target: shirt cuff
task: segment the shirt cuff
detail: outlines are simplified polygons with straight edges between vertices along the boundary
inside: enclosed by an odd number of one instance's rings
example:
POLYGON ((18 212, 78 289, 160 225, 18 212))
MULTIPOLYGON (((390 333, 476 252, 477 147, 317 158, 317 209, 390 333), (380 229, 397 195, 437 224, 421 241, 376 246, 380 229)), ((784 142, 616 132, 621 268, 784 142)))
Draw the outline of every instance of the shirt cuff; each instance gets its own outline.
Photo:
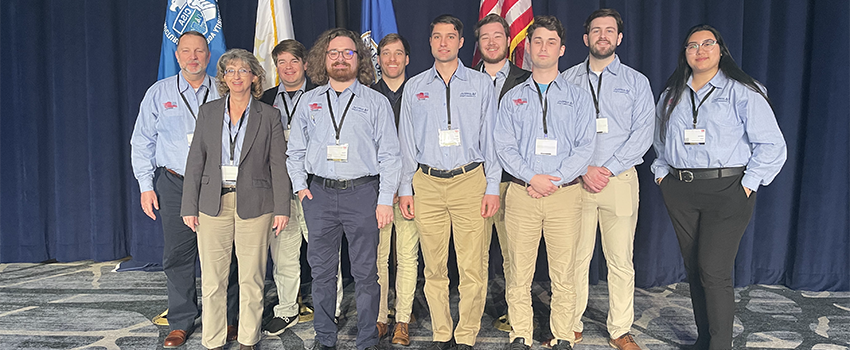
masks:
POLYGON ((623 172, 629 168, 631 168, 625 166, 615 158, 611 157, 608 161, 603 164, 602 167, 604 167, 608 169, 614 176, 618 175, 623 172))
POLYGON ((153 181, 153 176, 149 176, 151 177, 147 177, 138 180, 139 183, 140 193, 154 190, 153 181))
POLYGON ((666 166, 663 167, 659 167, 655 168, 653 183, 654 181, 657 185, 657 179, 662 178, 663 178, 668 175, 670 169, 666 166))
POLYGON ((295 181, 294 179, 292 184, 293 192, 293 193, 297 194, 300 190, 307 189, 308 187, 305 180, 301 180, 295 181))
POLYGON ((393 193, 389 193, 379 192, 377 204, 382 205, 394 206, 393 205, 393 199, 394 195, 393 193))
POLYGON ((486 195, 494 195, 499 196, 500 194, 500 181, 494 183, 488 182, 486 187, 485 194, 486 195))
POLYGON ((398 196, 412 196, 413 194, 412 184, 410 183, 401 183, 399 187, 398 192, 398 196))
POLYGON ((753 191, 757 191, 761 181, 754 175, 750 175, 749 173, 745 173, 744 177, 742 179, 741 183, 743 186, 748 188, 753 191))

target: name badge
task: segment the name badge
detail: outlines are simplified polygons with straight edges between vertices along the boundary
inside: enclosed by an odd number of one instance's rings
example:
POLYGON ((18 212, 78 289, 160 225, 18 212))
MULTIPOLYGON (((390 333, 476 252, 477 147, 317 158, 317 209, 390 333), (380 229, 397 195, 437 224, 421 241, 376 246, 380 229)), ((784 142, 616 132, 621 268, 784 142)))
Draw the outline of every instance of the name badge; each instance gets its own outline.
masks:
POLYGON ((193 139, 194 134, 192 133, 188 133, 187 135, 187 139, 189 147, 191 147, 191 146, 193 139))
POLYGON ((288 142, 290 138, 290 132, 291 130, 288 126, 284 131, 285 141, 288 142))
POLYGON ((705 145, 706 139, 706 129, 684 129, 684 141, 685 145, 705 145))
POLYGON ((545 138, 538 138, 536 140, 535 155, 557 155, 557 140, 545 138))
POLYGON ((461 139, 459 129, 454 129, 452 130, 439 130, 439 141, 440 147, 461 146, 461 139))
POLYGON ((344 144, 340 145, 327 145, 327 161, 343 162, 347 162, 348 154, 348 144, 344 144))
POLYGON ((231 182, 235 183, 237 179, 238 175, 238 167, 236 166, 229 165, 225 165, 223 166, 222 167, 222 180, 225 182, 231 182))
POLYGON ((607 118, 597 118, 596 121, 596 132, 605 134, 608 133, 608 122, 607 118))

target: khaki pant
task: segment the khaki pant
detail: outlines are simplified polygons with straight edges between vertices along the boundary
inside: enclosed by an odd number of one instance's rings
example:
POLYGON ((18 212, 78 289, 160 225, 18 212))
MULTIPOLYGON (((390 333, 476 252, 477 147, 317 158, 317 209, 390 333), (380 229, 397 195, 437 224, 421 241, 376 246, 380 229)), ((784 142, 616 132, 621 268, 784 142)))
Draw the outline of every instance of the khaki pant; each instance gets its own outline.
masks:
POLYGON ((495 226, 497 235, 503 260, 503 270, 506 282, 510 277, 510 261, 507 236, 507 231, 505 225, 505 198, 509 182, 502 182, 500 185, 500 208, 494 216, 485 219, 485 241, 484 245, 485 249, 483 261, 487 264, 489 264, 489 249, 492 236, 491 231, 494 224, 495 226))
POLYGON ((522 336, 528 343, 532 340, 533 326, 533 312, 531 300, 531 286, 535 269, 541 232, 545 239, 552 293, 551 302, 550 325, 554 338, 574 343, 573 325, 575 302, 574 272, 575 252, 580 225, 581 213, 580 199, 581 191, 580 185, 574 185, 558 189, 551 196, 535 199, 528 195, 524 186, 512 183, 509 187, 506 196, 506 224, 511 260, 511 278, 507 283, 507 303, 513 329, 510 335, 510 341, 522 336))
POLYGON ((263 300, 264 282, 268 253, 267 231, 272 227, 273 213, 268 213, 252 219, 241 219, 236 213, 236 192, 231 192, 221 196, 221 210, 218 216, 210 216, 203 213, 199 214, 199 224, 197 228, 199 253, 201 266, 203 304, 202 319, 203 324, 202 345, 208 348, 220 347, 226 343, 226 296, 232 250, 235 245, 238 264, 239 290, 239 308, 238 343, 246 345, 253 345, 260 341, 261 320, 263 311, 263 300))
POLYGON ((629 332, 634 319, 633 303, 634 299, 634 283, 633 248, 639 201, 639 188, 636 170, 632 167, 615 177, 611 177, 606 187, 600 193, 592 193, 582 189, 581 201, 582 205, 582 225, 576 254, 575 277, 577 302, 573 330, 580 333, 583 329, 582 316, 586 308, 588 299, 588 270, 595 247, 597 223, 600 225, 602 246, 608 269, 607 283, 608 281, 609 310, 607 320, 607 329, 611 338, 615 339, 629 332))
POLYGON ((415 220, 420 233, 420 239, 424 263, 425 286, 424 291, 429 307, 434 341, 449 341, 452 337, 453 322, 449 304, 449 282, 447 265, 450 236, 453 232, 454 247, 457 254, 457 263, 459 275, 459 320, 453 336, 458 344, 474 345, 481 323, 486 296, 488 275, 484 259, 484 219, 481 215, 480 209, 486 186, 486 182, 482 165, 471 171, 448 179, 434 177, 417 171, 413 178, 415 220))
POLYGON ((397 322, 409 323, 417 280, 418 270, 419 235, 414 221, 405 219, 401 213, 398 202, 394 206, 394 217, 393 224, 385 226, 380 232, 377 255, 378 281, 381 289, 378 318, 377 322, 388 323, 389 262, 389 258, 393 226, 395 226, 397 265, 395 293, 396 291, 395 306, 396 311, 395 318, 397 322))
MULTIPOLYGON (((302 237, 307 242, 308 232, 301 203, 296 197, 291 200, 291 215, 288 225, 281 231, 279 235, 275 236, 275 230, 270 230, 268 239, 270 246, 271 256, 274 264, 273 275, 279 302, 274 308, 274 317, 291 317, 299 314, 299 307, 297 299, 301 284, 301 262, 300 258, 302 237)), ((336 310, 335 316, 339 316, 341 302, 343 297, 341 269, 338 269, 336 310)))

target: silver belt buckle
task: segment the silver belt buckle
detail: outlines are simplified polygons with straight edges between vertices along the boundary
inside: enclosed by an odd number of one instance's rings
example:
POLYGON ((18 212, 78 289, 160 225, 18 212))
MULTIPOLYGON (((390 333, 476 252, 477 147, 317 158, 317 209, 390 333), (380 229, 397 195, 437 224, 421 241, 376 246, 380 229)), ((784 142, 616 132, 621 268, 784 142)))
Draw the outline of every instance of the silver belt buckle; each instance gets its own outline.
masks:
POLYGON ((694 175, 692 171, 686 170, 680 170, 679 173, 680 180, 684 182, 689 183, 693 181, 694 179, 694 175))

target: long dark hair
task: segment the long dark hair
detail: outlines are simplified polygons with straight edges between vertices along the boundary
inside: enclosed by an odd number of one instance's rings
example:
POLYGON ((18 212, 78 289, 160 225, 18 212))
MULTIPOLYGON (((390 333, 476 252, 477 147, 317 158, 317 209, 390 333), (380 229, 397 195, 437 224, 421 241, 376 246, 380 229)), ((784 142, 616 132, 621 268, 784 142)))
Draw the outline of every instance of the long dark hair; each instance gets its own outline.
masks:
POLYGON ((750 89, 760 94, 768 103, 773 110, 772 103, 766 94, 762 90, 757 81, 740 69, 732 57, 724 40, 718 31, 709 25, 703 24, 694 26, 690 29, 684 39, 679 51, 677 68, 668 79, 665 85, 664 91, 666 92, 664 109, 662 113, 661 130, 661 139, 663 140, 666 133, 666 126, 672 112, 679 102, 686 87, 687 82, 692 73, 692 69, 688 64, 686 56, 685 48, 691 35, 700 31, 710 31, 715 37, 720 50, 719 70, 723 72, 727 77, 741 83, 750 89))

